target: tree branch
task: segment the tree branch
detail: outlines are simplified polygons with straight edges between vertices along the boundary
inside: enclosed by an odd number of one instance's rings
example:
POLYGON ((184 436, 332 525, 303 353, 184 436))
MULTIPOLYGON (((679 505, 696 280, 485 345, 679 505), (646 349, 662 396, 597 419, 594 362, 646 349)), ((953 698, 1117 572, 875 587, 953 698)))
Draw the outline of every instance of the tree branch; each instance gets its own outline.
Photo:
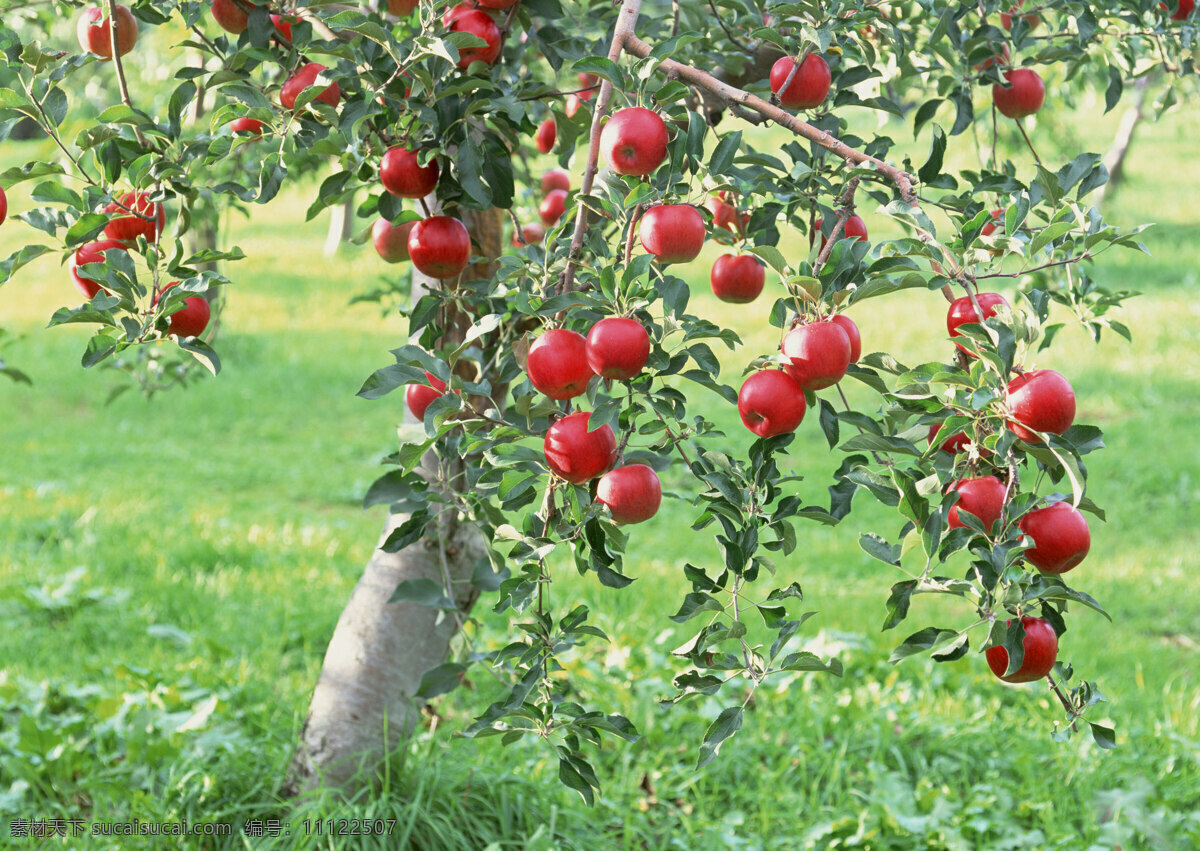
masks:
MULTIPOLYGON (((117 12, 117 5, 116 0, 106 0, 106 8, 108 16, 110 44, 112 59, 118 82, 122 101, 127 107, 133 108, 128 86, 125 76, 119 46, 117 12)), ((146 138, 139 128, 135 125, 133 129, 138 142, 144 149, 149 146, 146 138)))

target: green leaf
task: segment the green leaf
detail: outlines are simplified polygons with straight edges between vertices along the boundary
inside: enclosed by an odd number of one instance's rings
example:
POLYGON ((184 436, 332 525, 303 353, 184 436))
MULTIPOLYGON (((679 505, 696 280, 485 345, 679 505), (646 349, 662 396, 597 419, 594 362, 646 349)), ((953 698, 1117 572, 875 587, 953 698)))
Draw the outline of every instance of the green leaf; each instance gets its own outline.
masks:
POLYGON ((727 173, 731 167, 742 140, 742 130, 724 135, 714 150, 709 162, 710 173, 714 175, 721 175, 727 173))
POLYGON ((446 662, 424 673, 417 691, 416 696, 425 699, 429 699, 449 692, 461 685, 465 676, 466 667, 460 663, 446 662))
POLYGON ((116 340, 104 334, 95 334, 88 342, 80 363, 85 369, 96 365, 115 353, 117 346, 116 340))
POLYGON ((445 595, 445 590, 439 583, 427 578, 418 578, 401 581, 389 599, 388 603, 403 602, 411 602, 418 605, 449 610, 458 610, 456 602, 445 595))
POLYGON ((684 623, 697 615, 707 611, 722 611, 725 607, 715 598, 705 592, 692 592, 687 594, 678 612, 669 619, 677 623, 684 623))
POLYGON ((868 555, 889 565, 899 566, 902 552, 901 546, 889 544, 884 538, 875 533, 867 532, 861 534, 859 538, 859 545, 868 555))
POLYGON ((1104 749, 1112 749, 1116 747, 1116 741, 1114 728, 1097 723, 1089 722, 1090 727, 1095 743, 1100 747, 1104 749))
POLYGON ((921 183, 929 183, 941 174, 947 144, 946 135, 940 126, 935 124, 933 128, 933 137, 931 141, 930 153, 926 161, 918 171, 918 177, 921 183))
POLYGON ((47 246, 34 244, 23 246, 7 258, 0 262, 0 286, 8 282, 17 270, 52 250, 47 246))
POLYGON ((738 705, 725 708, 715 720, 711 723, 706 732, 700 749, 696 768, 701 768, 712 762, 719 752, 721 745, 741 728, 743 717, 743 707, 738 705))
POLYGON ((398 527, 391 532, 380 548, 385 552, 397 552, 414 543, 423 536, 426 526, 431 518, 428 510, 421 510, 414 513, 398 527))
POLYGON ((177 337, 177 345, 190 354, 214 376, 220 372, 220 361, 216 353, 208 344, 196 337, 177 337))
POLYGON ((904 580, 892 586, 891 593, 886 604, 888 614, 885 620, 881 631, 886 631, 893 628, 906 618, 909 609, 912 595, 918 584, 917 580, 904 580))
POLYGON ((932 627, 927 627, 907 637, 899 646, 894 649, 889 658, 890 664, 896 664, 904 659, 930 649, 943 642, 957 635, 956 631, 932 627))

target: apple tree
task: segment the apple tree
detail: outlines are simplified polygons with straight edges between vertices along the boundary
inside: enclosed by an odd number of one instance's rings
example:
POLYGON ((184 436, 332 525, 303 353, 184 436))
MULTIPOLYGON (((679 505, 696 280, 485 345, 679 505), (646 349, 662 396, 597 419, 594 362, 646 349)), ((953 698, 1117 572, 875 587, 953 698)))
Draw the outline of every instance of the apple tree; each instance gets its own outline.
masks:
POLYGON ((230 205, 269 204, 289 176, 325 168, 308 216, 357 196, 377 252, 413 275, 399 299, 410 333, 358 393, 409 410, 410 422, 364 502, 390 508, 380 543, 337 624, 293 763, 293 787, 360 784, 415 723, 420 706, 478 673, 500 680, 503 696, 480 709, 466 736, 540 737, 556 750, 562 781, 590 801, 599 783, 588 754, 606 738, 637 738, 619 706, 588 706, 561 661, 578 647, 608 640, 583 608, 555 594, 554 569, 567 564, 609 588, 637 587, 623 554, 662 500, 660 474, 687 479, 696 530, 713 537, 711 560, 678 566, 690 589, 663 614, 690 628, 666 703, 711 695, 725 707, 697 744, 701 766, 741 727, 747 700, 763 682, 805 673, 841 675, 839 662, 798 649, 806 618, 797 570, 809 524, 837 525, 864 499, 892 509, 894 525, 859 539, 865 553, 897 569, 898 581, 880 594, 883 629, 899 629, 920 594, 957 597, 959 618, 899 637, 892 660, 925 652, 941 663, 985 664, 1007 682, 1043 682, 1063 704, 1056 736, 1087 730, 1106 748, 1114 731, 1085 717, 1102 694, 1057 652, 1075 611, 1103 608, 1085 592, 1088 519, 1104 514, 1088 497, 1086 455, 1104 446, 1099 428, 1076 420, 1071 380, 1054 369, 1054 338, 1067 323, 1129 336, 1112 312, 1128 294, 1103 289, 1089 276, 1090 260, 1113 247, 1141 250, 1137 228, 1118 228, 1089 203, 1109 177, 1098 153, 1037 154, 1042 116, 1063 100, 1093 91, 1112 110, 1126 85, 1169 63, 1181 89, 1190 84, 1195 27, 1189 11, 1138 0, 1096 6, 1070 0, 1039 3, 841 2, 482 0, 345 5, 178 0, 39 4, 14 2, 0 30, 5 72, 17 84, 0 92, 0 140, 29 119, 54 141, 59 154, 0 174, 0 187, 31 181, 30 202, 10 214, 38 236, 0 263, 2 283, 42 254, 61 254, 85 300, 57 310, 49 323, 93 325, 81 366, 117 365, 147 394, 220 367, 211 301, 236 279, 240 248, 198 228, 230 205), (877 348, 853 319, 857 303, 913 288, 941 291, 947 300, 945 360, 911 365, 877 348), (728 248, 709 274, 717 298, 758 305, 780 342, 769 350, 747 350, 736 329, 691 311, 689 284, 679 273, 710 239, 728 248), (115 95, 73 139, 61 130, 86 79, 106 77, 115 95), (140 84, 126 68, 150 40, 170 65, 168 85, 140 84), (706 413, 734 407, 754 438, 743 456, 706 413), (511 636, 494 643, 471 615, 478 600, 511 617, 511 636), (791 456, 797 428, 820 429, 834 454, 827 460, 791 456), (827 503, 801 502, 798 471, 830 478, 827 503), (909 127, 926 154, 913 162, 888 134, 909 127), (841 384, 859 382, 872 401, 852 408, 841 384), (52 22, 66 11, 75 23, 75 45, 52 22), (741 368, 723 372, 715 349, 741 368))

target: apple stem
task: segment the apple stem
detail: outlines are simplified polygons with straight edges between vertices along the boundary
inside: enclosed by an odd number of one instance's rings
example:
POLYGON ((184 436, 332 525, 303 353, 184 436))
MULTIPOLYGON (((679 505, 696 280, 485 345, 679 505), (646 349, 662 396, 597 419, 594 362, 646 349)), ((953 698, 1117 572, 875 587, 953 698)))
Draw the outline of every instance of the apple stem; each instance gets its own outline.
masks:
POLYGON ((1023 125, 1023 121, 1017 118, 1016 123, 1037 164, 1041 166, 1042 162, 1027 133, 1023 125))

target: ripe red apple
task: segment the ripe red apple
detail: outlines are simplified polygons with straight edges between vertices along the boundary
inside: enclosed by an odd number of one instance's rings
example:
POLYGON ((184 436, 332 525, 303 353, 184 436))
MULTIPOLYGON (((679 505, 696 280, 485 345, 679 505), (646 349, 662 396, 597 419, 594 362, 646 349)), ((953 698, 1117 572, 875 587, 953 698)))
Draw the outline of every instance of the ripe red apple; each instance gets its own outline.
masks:
POLYGON ((588 384, 594 373, 588 363, 585 338, 575 331, 560 328, 547 331, 538 337, 529 349, 526 365, 526 369, 530 382, 536 389, 552 399, 563 400, 578 396, 586 392, 588 384))
POLYGON ((1023 17, 1031 32, 1040 25, 1041 21, 1040 15, 1033 13, 1021 16, 1019 12, 1021 8, 1024 4, 1024 0, 1019 0, 1006 12, 1001 13, 1000 18, 1001 24, 1005 29, 1012 30, 1014 17, 1023 17))
POLYGON ((988 58, 972 67, 977 71, 982 71, 991 66, 998 64, 1002 66, 1007 66, 1010 62, 1010 52, 1007 44, 1001 46, 1001 50, 988 58))
POLYGON ((857 363, 861 355, 861 336, 858 327, 853 320, 844 314, 835 314, 828 319, 839 326, 845 332, 850 343, 850 363, 857 363))
POLYGON ((582 101, 589 101, 595 96, 596 92, 594 88, 600 83, 600 79, 596 75, 585 72, 578 72, 577 77, 581 89, 586 89, 577 93, 579 97, 582 101))
POLYGON ((521 231, 524 235, 526 241, 522 241, 514 229, 512 240, 513 247, 518 248, 528 245, 541 243, 544 239, 545 235, 545 230, 541 224, 533 223, 528 223, 521 226, 521 231))
POLYGON ((271 14, 270 17, 276 31, 281 38, 290 43, 292 39, 292 23, 294 19, 286 19, 278 14, 271 14))
POLYGON ((372 228, 372 242, 379 256, 388 263, 395 263, 409 260, 408 238, 416 222, 410 221, 395 225, 386 219, 380 218, 374 224, 372 228))
MULTIPOLYGON (((192 296, 185 299, 184 306, 175 310, 169 317, 169 324, 166 334, 182 337, 197 337, 206 329, 210 319, 211 313, 209 302, 202 296, 192 296)), ((169 289, 179 284, 179 281, 172 281, 152 300, 155 306, 169 289)))
POLYGON ((537 148, 540 153, 547 154, 553 149, 556 139, 556 125, 555 121, 552 117, 544 120, 539 126, 535 136, 535 143, 537 148))
POLYGON ((603 475, 597 485, 596 502, 608 507, 615 522, 620 525, 641 523, 653 517, 660 507, 662 498, 661 484, 656 472, 649 465, 633 464, 614 469, 603 475))
POLYGON ((567 97, 565 104, 565 112, 568 118, 573 118, 578 111, 582 102, 578 94, 572 94, 567 97))
POLYGON ((981 230, 981 235, 986 237, 991 235, 1004 225, 1005 208, 991 210, 991 220, 983 226, 981 230))
MULTIPOLYGON (((1184 20, 1193 12, 1195 5, 1195 0, 1179 0, 1179 1, 1170 15, 1171 20, 1180 21, 1184 20)), ((1168 11, 1168 7, 1167 3, 1159 3, 1159 8, 1164 11, 1168 11)))
POLYGON ((617 459, 617 443, 611 427, 606 424, 593 431, 588 431, 590 414, 585 412, 576 412, 560 419, 550 426, 544 441, 545 456, 551 472, 573 484, 582 484, 606 472, 617 459))
POLYGON ((948 517, 948 525, 951 529, 967 526, 959 516, 960 510, 970 513, 980 520, 984 529, 991 533, 994 525, 1001 517, 1005 503, 1006 491, 1005 485, 996 476, 980 476, 958 480, 948 487, 959 492, 959 499, 950 509, 948 517))
POLYGON ((148 241, 155 242, 165 228, 166 212, 162 203, 154 203, 149 200, 149 192, 130 192, 122 195, 118 202, 110 202, 104 209, 105 213, 117 215, 109 221, 104 230, 105 237, 131 243, 139 236, 144 236, 148 241), (125 210, 129 210, 140 215, 132 215, 125 210))
MULTIPOLYGON (((864 221, 857 215, 850 215, 844 223, 842 233, 838 239, 856 239, 862 241, 868 241, 868 233, 864 221)), ((820 235, 820 250, 824 250, 827 240, 821 229, 823 225, 823 218, 817 218, 813 225, 813 236, 820 235)))
POLYGON ((806 410, 806 402, 801 386, 786 373, 775 369, 764 369, 749 376, 743 383, 738 396, 738 412, 745 426, 756 435, 766 438, 794 431, 803 420, 806 410))
POLYGON ((601 133, 601 150, 610 168, 616 173, 626 175, 647 175, 656 170, 666 159, 669 136, 663 119, 654 111, 641 107, 628 107, 615 111, 601 133))
POLYGON ((71 256, 68 262, 69 272, 76 287, 89 299, 93 298, 102 287, 100 283, 81 277, 77 271, 77 267, 91 263, 104 262, 106 253, 110 250, 119 250, 124 251, 128 248, 122 241, 110 239, 83 244, 71 256))
POLYGON ((3 188, 0 188, 0 224, 3 224, 7 216, 8 208, 8 204, 5 192, 4 192, 3 188))
MULTIPOLYGON (((281 89, 280 97, 281 103, 285 108, 294 110, 297 98, 304 90, 314 84, 318 75, 329 70, 325 65, 310 62, 303 66, 285 81, 281 89)), ((333 81, 314 99, 335 108, 340 104, 341 91, 337 82, 333 81)))
POLYGON ((263 135, 264 122, 250 117, 242 117, 230 122, 230 128, 232 133, 259 136, 263 135))
MULTIPOLYGON (((952 302, 948 309, 946 323, 950 337, 964 336, 957 330, 960 325, 969 323, 982 324, 987 318, 995 316, 1000 305, 1009 306, 1008 302, 1002 295, 995 293, 979 293, 974 297, 979 306, 978 312, 969 296, 963 296, 952 302)), ((976 356, 961 345, 956 343, 957 348, 969 357, 976 356)))
POLYGON ((389 13, 397 17, 407 17, 416 9, 419 4, 419 0, 387 0, 387 8, 389 13))
POLYGON ((447 9, 443 16, 443 25, 448 27, 460 16, 468 12, 476 9, 474 3, 467 0, 467 2, 461 2, 447 9))
POLYGON ((1053 370, 1038 369, 1021 374, 1009 382, 1005 394, 1005 401, 1009 414, 1009 427, 1020 439, 1030 443, 1042 443, 1036 432, 1063 434, 1072 425, 1076 411, 1076 401, 1073 389, 1065 377, 1053 370))
POLYGON ((1025 559, 1044 573, 1061 574, 1071 570, 1084 560, 1090 549, 1090 532, 1086 521, 1081 512, 1068 502, 1062 501, 1032 511, 1021 518, 1018 525, 1022 532, 1033 540, 1035 546, 1025 551, 1025 559))
MULTIPOLYGON (((941 443, 940 450, 948 454, 953 455, 963 451, 970 442, 970 439, 965 432, 959 432, 951 436, 941 443)), ((937 435, 941 428, 941 423, 935 423, 930 425, 928 435, 928 440, 931 445, 937 440, 937 435)))
POLYGON ((993 100, 998 111, 1007 117, 1017 119, 1033 115, 1041 109, 1045 95, 1045 86, 1039 75, 1031 69, 1022 67, 1008 70, 1004 75, 1010 87, 993 84, 993 100))
POLYGON ((212 15, 220 27, 235 35, 243 32, 248 27, 248 13, 241 8, 234 0, 212 0, 211 7, 212 15))
POLYGON ((564 169, 550 169, 542 175, 541 182, 542 193, 547 194, 555 190, 561 190, 565 192, 570 191, 570 176, 564 169))
POLYGON ((1020 668, 1009 676, 1004 676, 1009 664, 1009 654, 1002 644, 989 648, 985 654, 989 666, 996 676, 1007 683, 1022 683, 1031 682, 1045 677, 1053 668, 1056 662, 1058 647, 1057 636, 1049 622, 1045 619, 1032 617, 1022 617, 1021 621, 1025 632, 1023 641, 1024 655, 1020 668))
POLYGON ((704 220, 697 208, 689 204, 660 204, 647 210, 640 221, 639 238, 644 249, 655 257, 659 263, 666 264, 689 262, 699 254, 703 246, 706 231, 704 220))
POLYGON ((439 215, 429 217, 416 223, 409 234, 408 248, 411 261, 420 272, 431 277, 445 279, 457 277, 469 264, 471 253, 470 234, 460 220, 454 217, 439 215))
POLYGON ((650 341, 647 329, 633 318, 609 317, 600 320, 593 325, 586 338, 586 356, 589 367, 595 374, 607 379, 628 380, 639 374, 647 362, 650 351, 650 341))
POLYGON ((502 38, 498 25, 485 11, 474 9, 461 12, 449 24, 450 31, 468 33, 486 41, 486 46, 460 48, 457 68, 466 69, 471 63, 479 61, 489 65, 493 64, 499 56, 502 46, 502 38))
POLYGON ((744 222, 748 217, 739 215, 737 208, 725 200, 725 193, 721 192, 715 195, 710 196, 706 203, 706 208, 712 213, 714 225, 738 234, 742 234, 744 222))
POLYGON ((831 74, 828 64, 818 54, 809 54, 799 65, 790 85, 785 90, 780 91, 796 64, 793 57, 782 57, 773 64, 770 74, 770 84, 772 92, 778 97, 780 105, 787 109, 810 109, 819 106, 827 97, 831 84, 831 74))
POLYGON ((562 189, 552 189, 545 197, 539 206, 539 215, 543 223, 548 227, 554 226, 561 218, 565 211, 565 204, 568 193, 562 189))
POLYGON ((849 366, 851 354, 851 342, 845 331, 839 324, 828 321, 816 321, 794 327, 784 338, 781 351, 792 360, 784 369, 804 390, 820 390, 834 385, 844 376, 849 366))
POLYGON ((426 411, 431 404, 443 395, 447 387, 446 383, 427 371, 425 373, 427 384, 409 384, 406 389, 405 396, 406 405, 417 421, 423 422, 426 411))
POLYGON ((717 298, 728 303, 744 304, 754 301, 762 292, 765 282, 765 266, 756 256, 748 254, 743 255, 723 254, 715 261, 710 274, 710 286, 717 298))
MULTIPOLYGON (((103 7, 93 7, 83 11, 77 22, 77 38, 82 49, 98 56, 103 60, 112 60, 113 53, 110 24, 103 7)), ((117 54, 123 56, 131 51, 137 42, 138 34, 138 23, 127 6, 117 4, 116 9, 117 39, 117 54)))
POLYGON ((381 159, 380 172, 380 180, 386 190, 394 196, 409 198, 423 198, 436 188, 439 176, 439 166, 436 159, 432 159, 424 166, 419 164, 419 152, 397 146, 387 150, 381 159))

